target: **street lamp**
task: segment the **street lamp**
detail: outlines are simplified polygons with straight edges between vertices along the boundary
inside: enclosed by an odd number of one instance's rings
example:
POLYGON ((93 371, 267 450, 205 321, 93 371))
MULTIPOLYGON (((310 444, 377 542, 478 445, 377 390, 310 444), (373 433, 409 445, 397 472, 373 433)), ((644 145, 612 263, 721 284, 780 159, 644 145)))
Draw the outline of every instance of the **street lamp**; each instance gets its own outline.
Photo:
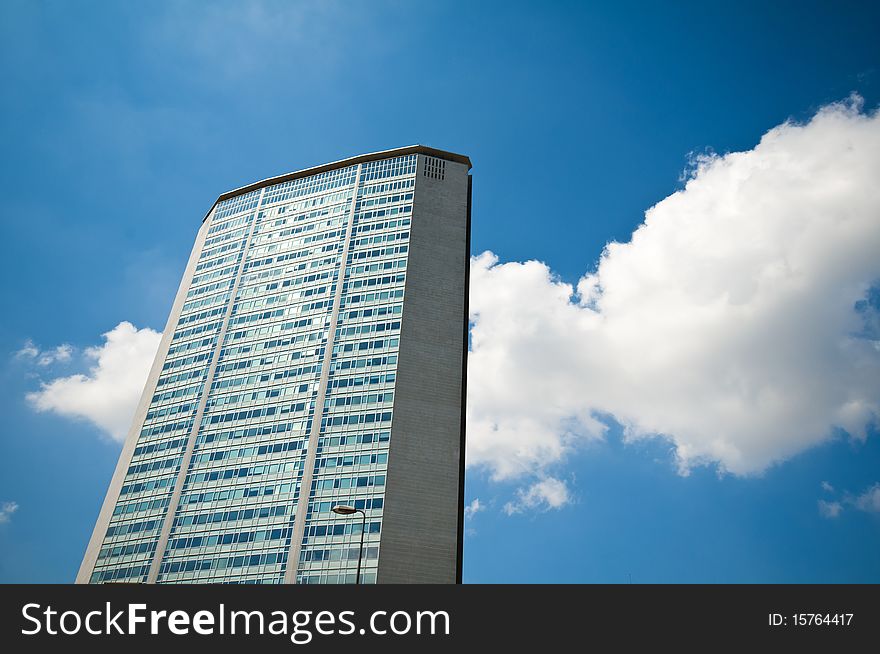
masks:
POLYGON ((347 516, 357 513, 362 513, 362 527, 357 569, 356 584, 361 584, 361 562, 363 553, 363 549, 365 529, 366 515, 364 511, 349 505, 337 505, 331 508, 331 511, 339 515, 347 516))

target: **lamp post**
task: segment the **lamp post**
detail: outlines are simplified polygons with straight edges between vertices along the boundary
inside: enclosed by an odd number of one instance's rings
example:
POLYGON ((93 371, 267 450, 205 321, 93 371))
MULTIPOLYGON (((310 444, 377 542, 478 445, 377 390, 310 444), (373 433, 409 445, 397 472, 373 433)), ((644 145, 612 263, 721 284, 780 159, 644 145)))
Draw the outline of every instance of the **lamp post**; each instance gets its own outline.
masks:
POLYGON ((364 511, 349 505, 338 505, 331 508, 331 511, 339 515, 347 516, 357 513, 361 513, 362 517, 362 527, 359 552, 357 569, 356 584, 361 584, 361 562, 363 553, 363 549, 365 529, 366 515, 364 511))

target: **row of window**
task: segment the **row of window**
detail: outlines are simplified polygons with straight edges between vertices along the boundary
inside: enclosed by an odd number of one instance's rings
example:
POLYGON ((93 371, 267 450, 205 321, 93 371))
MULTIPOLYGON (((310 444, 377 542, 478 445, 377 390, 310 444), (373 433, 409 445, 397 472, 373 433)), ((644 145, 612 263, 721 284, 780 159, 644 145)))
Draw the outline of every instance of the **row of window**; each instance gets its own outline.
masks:
POLYGON ((249 498, 274 496, 287 494, 296 491, 295 484, 286 482, 255 486, 244 486, 214 490, 203 490, 182 494, 180 502, 181 506, 192 504, 219 502, 249 498))
POLYGON ((233 197, 218 203, 213 213, 212 222, 215 223, 232 214, 250 210, 256 207, 259 200, 260 190, 255 190, 250 192, 233 197))
POLYGON ((291 530, 286 528, 271 529, 200 536, 193 536, 171 539, 168 543, 168 550, 185 549, 203 547, 211 547, 277 540, 286 540, 291 534, 291 530))
POLYGON ((144 541, 137 543, 104 548, 100 551, 97 557, 99 561, 108 558, 115 558, 123 556, 131 556, 141 554, 151 554, 155 552, 157 543, 154 539, 153 541, 144 541))
POLYGON ((354 547, 352 548, 328 548, 305 550, 301 551, 301 562, 340 561, 356 561, 360 558, 367 560, 378 559, 378 547, 364 547, 362 557, 360 547, 354 547))
POLYGON ((236 568, 269 565, 284 564, 287 560, 287 552, 270 552, 262 554, 232 556, 215 559, 176 561, 163 563, 160 568, 160 574, 212 570, 226 570, 232 568, 236 568))
POLYGON ((234 469, 218 470, 202 473, 198 473, 187 475, 187 484, 194 484, 207 482, 211 482, 219 480, 242 479, 266 475, 272 475, 293 472, 300 468, 303 463, 299 460, 291 461, 253 466, 246 466, 234 469))
POLYGON ((228 450, 213 450, 209 452, 201 453, 193 456, 191 460, 191 465, 196 466, 203 463, 211 463, 239 458, 243 458, 257 456, 264 456, 268 454, 274 454, 282 452, 293 451, 304 449, 305 445, 305 441, 300 440, 298 441, 292 441, 239 448, 228 450))
POLYGON ((256 508, 237 509, 207 513, 192 514, 175 517, 173 527, 233 522, 288 515, 288 506, 284 504, 270 506, 264 506, 256 508))
POLYGON ((314 175, 283 182, 266 188, 261 204, 264 206, 312 194, 321 193, 334 189, 354 184, 357 172, 357 166, 351 166, 345 168, 337 169, 314 175))

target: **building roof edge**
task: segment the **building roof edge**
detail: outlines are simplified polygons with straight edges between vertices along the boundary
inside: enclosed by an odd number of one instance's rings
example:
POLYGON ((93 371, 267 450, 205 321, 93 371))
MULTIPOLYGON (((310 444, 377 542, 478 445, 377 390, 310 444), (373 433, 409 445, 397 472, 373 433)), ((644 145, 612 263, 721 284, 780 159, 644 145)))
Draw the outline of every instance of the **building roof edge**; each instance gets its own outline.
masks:
POLYGON ((347 166, 399 156, 403 156, 411 154, 423 154, 463 164, 470 170, 473 166, 468 156, 421 145, 413 145, 359 155, 336 161, 268 178, 222 193, 215 201, 204 217, 203 222, 207 219, 218 203, 236 196, 269 186, 287 181, 310 176, 347 166))

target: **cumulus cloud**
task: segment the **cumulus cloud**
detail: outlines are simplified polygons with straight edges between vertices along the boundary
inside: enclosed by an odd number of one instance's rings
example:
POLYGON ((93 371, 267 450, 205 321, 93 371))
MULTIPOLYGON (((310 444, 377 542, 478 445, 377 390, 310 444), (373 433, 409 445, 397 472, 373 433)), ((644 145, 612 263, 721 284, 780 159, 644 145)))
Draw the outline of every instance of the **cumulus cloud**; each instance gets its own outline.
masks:
POLYGON ((25 344, 16 354, 16 358, 32 361, 41 366, 46 366, 56 363, 67 363, 72 359, 73 349, 69 344, 63 344, 47 350, 43 350, 36 346, 30 338, 25 343, 25 344))
POLYGON ((149 328, 138 329, 129 322, 122 322, 103 335, 104 341, 103 345, 86 349, 84 355, 94 363, 88 373, 61 377, 42 383, 40 390, 27 395, 27 399, 37 411, 48 411, 70 417, 85 419, 95 424, 114 439, 120 441, 124 439, 161 339, 161 334, 149 328))
POLYGON ((547 477, 534 483, 527 488, 518 490, 516 501, 508 502, 504 507, 504 511, 509 515, 530 510, 543 510, 558 509, 569 503, 571 497, 566 483, 553 477, 547 477))
POLYGON ((0 524, 6 523, 10 521, 12 515, 18 510, 19 506, 16 502, 8 501, 0 504, 0 524))
POLYGON ((861 440, 880 412, 880 333, 877 329, 880 255, 880 115, 863 112, 858 98, 825 107, 803 125, 788 121, 767 132, 753 150, 697 158, 683 188, 650 208, 629 242, 608 244, 594 270, 572 285, 557 278, 546 264, 536 261, 503 263, 491 251, 474 258, 471 267, 471 353, 469 359, 468 464, 486 469, 494 480, 533 478, 539 481, 521 492, 509 511, 563 502, 568 492, 548 475, 575 447, 587 440, 603 438, 611 417, 623 426, 626 441, 659 436, 669 441, 682 474, 695 465, 714 464, 722 474, 752 475, 832 437, 838 428, 861 440))

